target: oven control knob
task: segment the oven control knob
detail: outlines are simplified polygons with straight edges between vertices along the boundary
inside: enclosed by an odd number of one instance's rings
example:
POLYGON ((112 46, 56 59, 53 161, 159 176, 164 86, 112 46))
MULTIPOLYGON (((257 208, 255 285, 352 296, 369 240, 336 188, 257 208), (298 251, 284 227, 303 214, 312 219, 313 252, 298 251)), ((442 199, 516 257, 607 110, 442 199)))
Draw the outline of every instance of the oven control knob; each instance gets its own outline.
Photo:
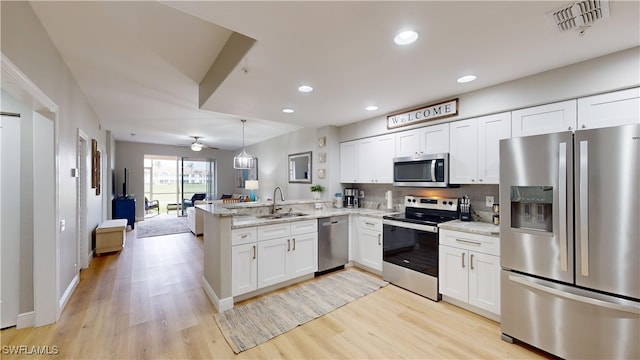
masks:
POLYGON ((449 201, 449 204, 450 206, 454 204, 453 203, 452 201, 449 201))

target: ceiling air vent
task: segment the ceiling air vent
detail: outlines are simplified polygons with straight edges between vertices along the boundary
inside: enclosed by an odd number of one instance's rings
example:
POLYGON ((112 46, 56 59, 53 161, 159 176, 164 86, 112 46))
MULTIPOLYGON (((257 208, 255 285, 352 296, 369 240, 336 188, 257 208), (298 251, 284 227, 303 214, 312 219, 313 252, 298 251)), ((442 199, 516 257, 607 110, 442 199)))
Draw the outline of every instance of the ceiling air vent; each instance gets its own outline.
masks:
POLYGON ((587 0, 583 1, 579 1, 568 5, 547 14, 548 19, 553 23, 557 30, 562 32, 570 30, 577 30, 582 32, 584 29, 597 20, 605 18, 609 16, 609 0, 587 0))

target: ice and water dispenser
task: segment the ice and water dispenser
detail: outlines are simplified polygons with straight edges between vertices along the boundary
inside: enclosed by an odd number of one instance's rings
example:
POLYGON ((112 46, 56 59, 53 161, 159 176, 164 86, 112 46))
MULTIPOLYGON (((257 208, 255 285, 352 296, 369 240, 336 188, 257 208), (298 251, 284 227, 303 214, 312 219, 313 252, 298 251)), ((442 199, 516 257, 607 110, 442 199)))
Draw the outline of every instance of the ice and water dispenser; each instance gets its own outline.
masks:
POLYGON ((511 208, 511 227, 515 228, 540 231, 553 232, 552 212, 553 206, 553 187, 549 186, 511 186, 510 192, 511 208))

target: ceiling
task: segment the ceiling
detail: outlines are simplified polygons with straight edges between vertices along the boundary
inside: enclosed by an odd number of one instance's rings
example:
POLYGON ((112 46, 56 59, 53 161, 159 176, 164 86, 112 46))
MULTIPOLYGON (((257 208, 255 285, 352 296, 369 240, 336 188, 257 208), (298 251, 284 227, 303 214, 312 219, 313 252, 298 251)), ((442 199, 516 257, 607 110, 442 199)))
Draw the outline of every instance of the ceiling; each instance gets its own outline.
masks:
POLYGON ((304 127, 339 126, 427 104, 471 91, 640 45, 640 1, 610 1, 610 16, 595 23, 581 37, 576 31, 558 32, 544 14, 571 3, 564 1, 424 1, 420 2, 378 1, 315 1, 284 2, 208 1, 74 2, 36 1, 31 5, 105 128, 110 130, 116 140, 187 146, 194 136, 200 136, 206 145, 234 151, 242 146, 242 119, 246 119, 245 144, 250 145, 304 127), (393 38, 398 31, 411 28, 420 33, 416 43, 402 47, 394 44, 393 38), (254 45, 244 50, 231 47, 234 32, 255 40, 254 45), (207 76, 217 79, 212 93, 205 92, 201 107, 199 85, 207 76), (474 82, 459 85, 455 80, 466 73, 479 76, 474 82), (296 90, 303 83, 314 87, 313 93, 301 93, 296 90), (286 114, 280 110, 286 107, 296 109, 294 114, 286 114), (377 111, 365 111, 365 105, 378 105, 377 111))

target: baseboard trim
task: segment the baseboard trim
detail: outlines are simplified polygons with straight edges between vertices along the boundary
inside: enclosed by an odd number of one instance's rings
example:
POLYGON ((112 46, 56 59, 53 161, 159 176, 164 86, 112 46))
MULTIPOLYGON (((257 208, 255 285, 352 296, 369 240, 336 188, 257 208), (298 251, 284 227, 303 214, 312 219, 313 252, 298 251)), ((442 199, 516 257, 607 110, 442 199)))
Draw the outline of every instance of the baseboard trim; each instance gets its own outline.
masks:
POLYGON ((445 295, 442 295, 442 301, 446 302, 474 313, 494 321, 500 323, 500 315, 491 312, 472 305, 467 303, 445 295))
POLYGON ((224 311, 232 309, 234 305, 233 298, 231 297, 220 300, 217 295, 210 285, 204 275, 202 279, 203 283, 203 288, 207 296, 216 309, 218 313, 224 312, 224 311))
POLYGON ((34 327, 34 313, 35 312, 32 311, 24 313, 18 315, 17 320, 16 328, 19 329, 30 327, 34 327))
POLYGON ((66 289, 59 302, 58 314, 61 314, 63 309, 64 309, 68 302, 71 296, 79 283, 79 275, 77 272, 69 285, 66 289))

